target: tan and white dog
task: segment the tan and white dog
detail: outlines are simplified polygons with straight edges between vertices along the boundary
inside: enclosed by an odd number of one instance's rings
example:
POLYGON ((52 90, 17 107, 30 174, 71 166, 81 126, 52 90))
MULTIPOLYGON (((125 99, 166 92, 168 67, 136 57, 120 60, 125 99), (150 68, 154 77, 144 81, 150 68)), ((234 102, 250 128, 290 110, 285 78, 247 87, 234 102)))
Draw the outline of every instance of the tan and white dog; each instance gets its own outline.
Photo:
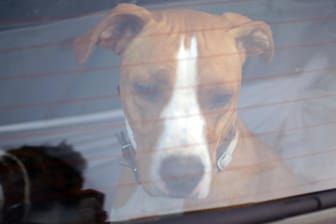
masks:
MULTIPOLYGON (((121 57, 120 93, 129 136, 136 151, 135 161, 140 184, 149 197, 158 196, 182 199, 186 210, 232 205, 236 203, 246 203, 272 199, 276 197, 288 196, 291 192, 292 176, 276 154, 256 139, 240 119, 237 110, 241 86, 242 68, 248 55, 262 55, 267 61, 272 59, 274 46, 271 29, 265 22, 252 20, 236 13, 226 13, 222 15, 214 15, 197 11, 176 9, 151 11, 133 4, 121 4, 109 13, 107 17, 92 30, 75 40, 75 52, 80 63, 85 63, 96 45, 112 50, 121 57)), ((136 186, 134 177, 130 169, 123 167, 119 182, 120 189, 116 193, 115 208, 124 207, 136 190, 128 185, 136 186)), ((140 200, 136 206, 141 207, 145 200, 140 200)))

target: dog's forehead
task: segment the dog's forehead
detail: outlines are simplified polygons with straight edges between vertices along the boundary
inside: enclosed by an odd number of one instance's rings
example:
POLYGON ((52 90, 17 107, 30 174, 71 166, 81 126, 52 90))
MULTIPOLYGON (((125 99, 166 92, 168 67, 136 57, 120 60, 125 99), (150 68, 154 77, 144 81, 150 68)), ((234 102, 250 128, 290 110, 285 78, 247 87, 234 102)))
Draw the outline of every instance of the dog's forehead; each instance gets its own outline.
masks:
MULTIPOLYGON (((177 49, 180 45, 181 36, 202 36, 207 38, 203 38, 210 42, 212 38, 217 38, 225 36, 228 36, 228 30, 230 26, 224 17, 220 15, 210 14, 198 11, 188 10, 165 10, 161 11, 153 11, 152 14, 154 22, 148 23, 128 47, 130 49, 135 49, 139 51, 143 50, 150 54, 152 50, 160 50, 152 53, 164 53, 168 55, 170 53, 176 53, 169 50, 171 49, 177 49), (169 49, 164 47, 169 46, 169 49), (139 46, 140 42, 142 46, 139 46)), ((134 50, 128 50, 130 51, 134 53, 134 50)))
POLYGON ((172 81, 176 75, 177 55, 183 39, 186 48, 189 48, 192 37, 195 37, 197 41, 197 50, 198 54, 197 63, 200 79, 204 79, 201 83, 215 83, 226 78, 228 75, 223 74, 223 70, 228 74, 239 74, 240 71, 235 72, 236 69, 234 65, 240 66, 235 42, 233 37, 227 32, 228 26, 223 18, 219 15, 214 15, 201 12, 182 10, 167 10, 169 11, 158 12, 154 15, 156 22, 149 25, 132 41, 122 56, 121 65, 123 71, 127 70, 132 75, 144 77, 151 74, 156 74, 160 71, 165 70, 166 76, 170 75, 172 81), (142 71, 147 74, 141 74, 142 71))

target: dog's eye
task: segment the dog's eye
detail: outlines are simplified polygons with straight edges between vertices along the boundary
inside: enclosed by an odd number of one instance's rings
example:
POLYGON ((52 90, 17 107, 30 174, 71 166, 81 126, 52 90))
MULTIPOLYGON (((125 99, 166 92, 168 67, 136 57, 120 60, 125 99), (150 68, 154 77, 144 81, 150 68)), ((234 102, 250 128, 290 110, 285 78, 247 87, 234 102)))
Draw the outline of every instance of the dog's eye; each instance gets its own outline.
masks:
POLYGON ((210 99, 210 103, 209 101, 208 104, 211 108, 217 108, 224 107, 228 104, 232 97, 232 94, 226 93, 216 93, 218 94, 214 94, 210 99))
POLYGON ((159 100, 161 98, 161 94, 160 87, 156 85, 146 84, 134 83, 133 87, 136 94, 145 99, 146 100, 155 102, 159 100))

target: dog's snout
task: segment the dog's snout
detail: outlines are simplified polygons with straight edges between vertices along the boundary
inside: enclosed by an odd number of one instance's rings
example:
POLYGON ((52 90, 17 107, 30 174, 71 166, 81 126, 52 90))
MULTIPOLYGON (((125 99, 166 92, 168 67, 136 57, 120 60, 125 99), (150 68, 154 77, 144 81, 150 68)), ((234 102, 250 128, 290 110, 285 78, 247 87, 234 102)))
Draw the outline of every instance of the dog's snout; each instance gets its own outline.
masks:
POLYGON ((200 158, 193 156, 171 156, 164 159, 161 163, 159 174, 162 181, 169 194, 179 197, 185 197, 191 195, 195 190, 202 178, 204 174, 204 166, 200 158))

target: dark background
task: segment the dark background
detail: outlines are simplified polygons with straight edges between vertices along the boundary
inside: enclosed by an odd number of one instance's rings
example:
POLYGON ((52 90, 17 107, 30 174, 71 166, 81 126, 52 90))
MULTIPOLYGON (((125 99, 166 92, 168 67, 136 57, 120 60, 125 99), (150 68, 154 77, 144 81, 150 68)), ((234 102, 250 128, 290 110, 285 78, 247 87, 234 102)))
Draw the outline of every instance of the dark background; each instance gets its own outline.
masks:
POLYGON ((153 3, 158 4, 166 2, 175 2, 177 1, 157 0, 84 0, 0 0, 0 28, 6 29, 29 24, 40 23, 79 16, 79 15, 92 13, 97 11, 111 9, 120 3, 133 3, 141 5, 151 4, 153 3))

